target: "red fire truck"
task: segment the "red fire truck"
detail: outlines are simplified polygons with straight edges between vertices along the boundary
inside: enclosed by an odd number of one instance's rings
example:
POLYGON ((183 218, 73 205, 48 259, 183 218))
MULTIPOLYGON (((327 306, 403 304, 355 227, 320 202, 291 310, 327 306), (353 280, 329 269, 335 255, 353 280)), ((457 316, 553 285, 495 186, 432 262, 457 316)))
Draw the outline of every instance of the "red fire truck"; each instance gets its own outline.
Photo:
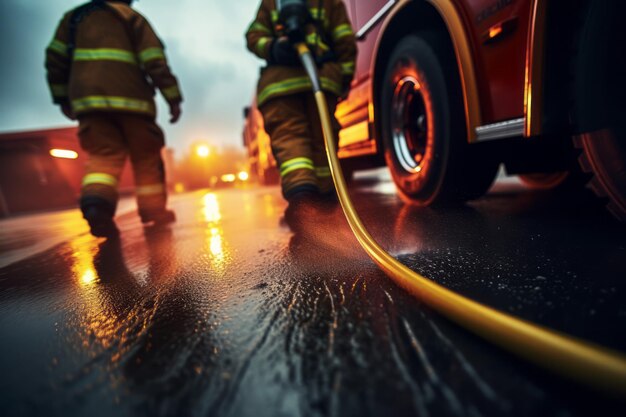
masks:
POLYGON ((339 155, 348 167, 359 168, 387 164, 401 196, 421 205, 446 204, 480 197, 492 183, 499 165, 503 163, 508 174, 517 174, 532 188, 553 188, 583 178, 599 196, 606 199, 610 210, 620 219, 626 220, 626 87, 622 80, 626 74, 626 26, 619 22, 626 10, 626 2, 614 0, 345 0, 360 42, 356 77, 349 97, 338 106, 337 115, 342 126, 339 155))

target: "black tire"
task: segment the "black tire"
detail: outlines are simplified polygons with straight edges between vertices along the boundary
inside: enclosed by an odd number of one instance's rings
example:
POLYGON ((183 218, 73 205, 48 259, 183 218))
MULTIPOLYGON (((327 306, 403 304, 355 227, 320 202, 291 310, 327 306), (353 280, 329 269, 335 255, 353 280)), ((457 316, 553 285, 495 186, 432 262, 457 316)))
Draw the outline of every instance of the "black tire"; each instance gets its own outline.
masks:
POLYGON ((575 143, 582 151, 579 161, 584 172, 592 174, 588 187, 599 197, 607 200, 607 208, 620 222, 626 222, 626 135, 622 130, 621 135, 617 129, 604 129, 604 130, 583 134, 575 138, 575 143))
POLYGON ((478 197, 485 193, 495 178, 498 164, 488 153, 486 148, 480 145, 468 145, 466 138, 465 119, 459 79, 454 56, 445 52, 450 50, 445 42, 432 33, 406 35, 397 45, 392 53, 385 73, 380 102, 381 128, 385 158, 395 183, 401 195, 412 202, 424 206, 457 203, 478 197))
POLYGON ((574 67, 575 73, 573 87, 574 110, 573 114, 579 134, 574 139, 575 145, 582 151, 579 160, 582 170, 592 175, 589 186, 596 195, 607 200, 607 208, 620 220, 626 222, 626 121, 623 117, 626 113, 626 87, 622 79, 626 71, 626 51, 623 46, 626 41, 626 29, 622 22, 626 7, 624 2, 597 0, 588 0, 585 11, 581 16, 580 30, 574 67))

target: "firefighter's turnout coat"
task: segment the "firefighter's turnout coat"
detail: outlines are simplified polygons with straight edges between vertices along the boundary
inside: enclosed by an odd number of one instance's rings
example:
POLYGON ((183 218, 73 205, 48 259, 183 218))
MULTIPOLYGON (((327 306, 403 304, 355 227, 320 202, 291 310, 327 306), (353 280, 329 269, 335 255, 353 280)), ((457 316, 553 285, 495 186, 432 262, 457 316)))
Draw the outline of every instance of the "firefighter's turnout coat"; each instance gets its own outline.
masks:
MULTIPOLYGON (((342 0, 308 0, 310 12, 316 24, 308 24, 306 42, 316 56, 321 58, 330 52, 335 55, 333 60, 324 64, 320 70, 321 83, 324 90, 339 97, 349 85, 354 75, 355 70, 356 48, 354 33, 342 0)), ((257 102, 259 107, 272 98, 311 90, 311 85, 303 69, 277 66, 268 66, 262 70, 258 86, 257 102)), ((268 60, 272 41, 283 34, 276 6, 276 0, 263 0, 256 16, 246 35, 248 49, 262 59, 268 60)))
POLYGON ((159 89, 170 105, 181 102, 182 98, 178 85, 167 64, 163 45, 146 19, 123 2, 110 1, 103 4, 88 3, 65 14, 46 52, 47 77, 54 103, 70 107, 79 120, 79 135, 81 146, 88 156, 81 194, 81 205, 83 210, 92 205, 103 206, 113 214, 117 203, 119 179, 127 158, 131 159, 135 180, 139 211, 145 222, 165 210, 166 194, 163 164, 160 153, 164 143, 163 133, 155 122, 156 109, 154 99, 155 87, 159 89), (76 13, 88 9, 87 13, 76 13))
MULTIPOLYGON (((300 190, 310 188, 325 192, 333 187, 324 150, 323 138, 315 105, 311 92, 311 83, 303 68, 267 64, 261 71, 257 92, 257 103, 264 118, 265 127, 271 139, 273 153, 277 160, 281 174, 283 193, 287 199, 300 190)), ((322 60, 319 67, 321 85, 328 97, 332 115, 338 97, 346 93, 354 76, 357 50, 354 32, 342 0, 309 0, 308 5, 313 22, 306 27, 306 43, 317 58, 322 60)), ((248 49, 260 58, 269 61, 273 42, 284 35, 275 0, 262 0, 259 10, 246 35, 248 49)))
POLYGON ((164 52, 164 46, 146 19, 126 4, 119 2, 108 2, 105 8, 93 12, 86 16, 77 29, 73 56, 69 57, 70 22, 73 10, 65 14, 47 51, 46 65, 48 82, 54 102, 60 104, 67 102, 71 104, 74 113, 78 115, 98 111, 111 111, 155 115, 154 87, 158 88, 168 102, 178 102, 182 100, 177 81, 169 69, 164 52))

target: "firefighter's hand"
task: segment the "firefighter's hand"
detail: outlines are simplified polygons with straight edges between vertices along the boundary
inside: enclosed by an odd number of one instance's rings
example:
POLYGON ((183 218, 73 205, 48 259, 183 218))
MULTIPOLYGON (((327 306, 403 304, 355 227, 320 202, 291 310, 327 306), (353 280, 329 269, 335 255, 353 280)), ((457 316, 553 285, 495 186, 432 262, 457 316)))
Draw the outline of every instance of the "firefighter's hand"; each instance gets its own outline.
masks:
POLYGON ((170 119, 170 123, 174 124, 178 121, 182 113, 181 107, 179 102, 175 102, 177 103, 171 103, 170 106, 170 115, 171 115, 170 119))
POLYGON ((62 113, 69 119, 72 120, 76 120, 76 118, 69 103, 64 103, 60 105, 62 113))
POLYGON ((288 39, 287 37, 282 37, 273 41, 271 47, 269 64, 294 67, 300 65, 300 61, 297 53, 292 43, 288 39))

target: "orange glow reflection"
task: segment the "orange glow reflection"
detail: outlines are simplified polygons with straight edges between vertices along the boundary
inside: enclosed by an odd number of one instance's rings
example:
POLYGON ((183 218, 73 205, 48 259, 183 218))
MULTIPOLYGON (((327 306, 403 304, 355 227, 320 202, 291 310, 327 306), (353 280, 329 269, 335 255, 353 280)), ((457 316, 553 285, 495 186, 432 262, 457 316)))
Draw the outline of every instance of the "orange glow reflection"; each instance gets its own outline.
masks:
POLYGON ((212 227, 209 231, 209 247, 211 254, 217 258, 221 258, 223 260, 224 253, 223 246, 223 240, 220 229, 216 227, 212 227))
POLYGON ((225 266, 228 252, 225 246, 223 229, 220 225, 222 218, 220 205, 216 194, 212 193, 208 193, 203 198, 203 212, 204 218, 207 223, 206 238, 206 249, 210 256, 210 263, 215 267, 220 269, 225 266))
POLYGON ((99 279, 99 278, 93 264, 93 258, 97 248, 94 240, 89 236, 78 238, 71 242, 72 254, 73 262, 72 269, 75 279, 81 287, 89 287, 95 284, 99 279))
POLYGON ((222 218, 218 201, 217 196, 213 193, 209 193, 204 196, 203 201, 203 212, 205 219, 208 223, 215 223, 219 222, 222 218))

